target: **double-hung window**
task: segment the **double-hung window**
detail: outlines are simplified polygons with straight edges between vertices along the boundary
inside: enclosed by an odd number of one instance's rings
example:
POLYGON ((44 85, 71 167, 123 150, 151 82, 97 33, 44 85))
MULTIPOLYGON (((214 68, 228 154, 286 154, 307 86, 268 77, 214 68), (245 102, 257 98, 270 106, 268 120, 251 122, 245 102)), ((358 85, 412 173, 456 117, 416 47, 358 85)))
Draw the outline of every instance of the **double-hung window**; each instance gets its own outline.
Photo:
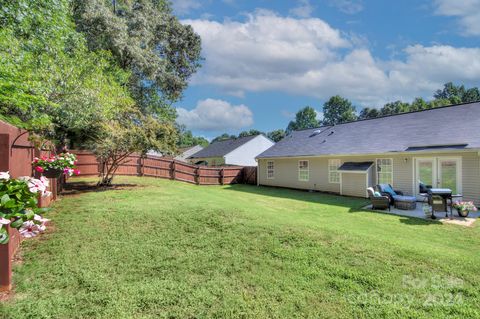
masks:
POLYGON ((338 170, 338 169, 341 165, 341 161, 338 159, 329 159, 328 164, 329 179, 329 183, 340 183, 340 173, 338 170))
POLYGON ((274 161, 268 161, 267 164, 267 179, 273 179, 274 177, 274 161))
POLYGON ((380 184, 393 184, 393 159, 389 158, 383 158, 381 159, 377 159, 376 161, 377 175, 377 183, 380 184))
POLYGON ((300 160, 298 163, 298 180, 301 181, 309 181, 309 161, 307 160, 300 160))

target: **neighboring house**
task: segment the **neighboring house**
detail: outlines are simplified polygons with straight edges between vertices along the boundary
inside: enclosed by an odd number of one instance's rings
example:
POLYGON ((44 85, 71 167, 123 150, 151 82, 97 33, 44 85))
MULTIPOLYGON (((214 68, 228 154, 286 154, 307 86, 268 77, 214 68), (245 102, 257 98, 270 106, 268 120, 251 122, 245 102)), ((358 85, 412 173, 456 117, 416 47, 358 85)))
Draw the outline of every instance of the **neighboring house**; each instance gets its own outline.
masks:
POLYGON ((198 152, 189 157, 192 163, 197 164, 211 166, 228 165, 251 166, 256 166, 257 164, 255 157, 274 145, 275 143, 263 135, 254 135, 245 137, 220 141, 215 142, 198 152))
POLYGON ((454 193, 463 194, 463 200, 472 200, 480 205, 480 103, 477 102, 382 117, 377 119, 363 120, 342 124, 298 131, 294 132, 257 157, 258 163, 258 184, 330 192, 351 196, 367 197, 366 188, 381 183, 388 183, 407 194, 419 196, 419 181, 435 187, 452 189, 454 193))
POLYGON ((175 159, 176 160, 189 163, 190 161, 188 158, 192 155, 204 149, 203 148, 203 147, 199 145, 194 145, 196 146, 193 146, 182 148, 179 149, 179 155, 176 156, 175 159))
MULTIPOLYGON (((199 145, 194 146, 182 148, 179 148, 179 154, 173 159, 180 161, 188 163, 189 162, 188 157, 194 154, 203 149, 203 147, 199 145)), ((163 157, 164 155, 160 152, 159 152, 151 150, 147 152, 147 156, 148 155, 159 157, 163 157)), ((172 158, 172 156, 170 155, 165 155, 167 156, 165 157, 172 158)))

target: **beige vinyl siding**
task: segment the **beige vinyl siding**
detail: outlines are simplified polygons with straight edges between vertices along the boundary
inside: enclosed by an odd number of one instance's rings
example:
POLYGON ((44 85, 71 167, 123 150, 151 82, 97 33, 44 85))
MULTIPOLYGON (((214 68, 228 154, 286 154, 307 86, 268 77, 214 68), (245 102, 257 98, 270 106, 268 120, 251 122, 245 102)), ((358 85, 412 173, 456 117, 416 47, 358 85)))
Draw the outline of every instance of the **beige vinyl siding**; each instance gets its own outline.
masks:
POLYGON ((478 207, 480 204, 480 159, 477 153, 470 153, 463 156, 462 165, 462 191, 464 196, 463 200, 474 201, 478 207))
POLYGON ((413 154, 374 156, 356 156, 308 157, 303 158, 309 160, 310 174, 310 178, 308 182, 298 182, 298 160, 302 158, 275 158, 275 180, 267 180, 266 175, 266 159, 259 160, 259 184, 265 185, 304 189, 311 189, 328 192, 340 193, 340 184, 333 184, 328 182, 328 159, 340 159, 342 163, 349 161, 356 162, 371 161, 375 163, 371 170, 369 185, 377 185, 376 166, 376 159, 381 158, 393 158, 393 184, 394 188, 402 191, 408 195, 414 195, 418 186, 415 177, 415 158, 422 157, 462 157, 462 192, 464 196, 464 200, 471 200, 480 206, 480 158, 477 152, 452 152, 450 153, 413 154))
POLYGON ((343 172, 341 177, 342 181, 342 195, 360 197, 366 197, 366 183, 368 177, 366 173, 351 173, 343 172))
POLYGON ((324 158, 308 158, 309 164, 309 181, 298 181, 298 163, 299 159, 289 158, 274 159, 275 165, 275 179, 267 179, 267 160, 259 159, 259 183, 262 185, 286 187, 292 188, 322 190, 320 191, 339 193, 340 191, 340 184, 328 183, 328 159, 324 158))

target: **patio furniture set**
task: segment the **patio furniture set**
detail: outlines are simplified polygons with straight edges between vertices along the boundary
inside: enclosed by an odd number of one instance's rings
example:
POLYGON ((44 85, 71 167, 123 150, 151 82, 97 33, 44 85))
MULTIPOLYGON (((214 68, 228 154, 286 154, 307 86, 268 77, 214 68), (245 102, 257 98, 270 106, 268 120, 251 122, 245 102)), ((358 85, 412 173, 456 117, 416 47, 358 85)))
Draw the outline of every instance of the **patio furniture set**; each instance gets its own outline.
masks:
MULTIPOLYGON (((372 209, 388 209, 390 212, 391 206, 393 206, 398 209, 405 210, 416 210, 417 198, 414 196, 406 196, 403 192, 396 190, 389 184, 379 184, 374 188, 370 186, 367 190, 372 205, 372 209)), ((463 195, 453 195, 451 189, 441 188, 434 188, 420 183, 420 196, 424 198, 423 202, 428 204, 430 206, 431 216, 432 219, 436 219, 435 212, 445 212, 447 218, 449 211, 451 217, 453 216, 452 207, 454 198, 459 198, 463 195)), ((467 216, 459 216, 463 218, 467 216)))

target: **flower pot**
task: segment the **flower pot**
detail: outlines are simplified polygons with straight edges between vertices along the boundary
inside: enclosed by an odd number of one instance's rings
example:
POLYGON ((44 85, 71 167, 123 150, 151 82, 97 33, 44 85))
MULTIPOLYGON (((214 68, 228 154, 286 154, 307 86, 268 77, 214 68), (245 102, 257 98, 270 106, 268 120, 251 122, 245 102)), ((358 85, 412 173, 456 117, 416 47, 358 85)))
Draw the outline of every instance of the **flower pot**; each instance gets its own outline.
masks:
POLYGON ((48 168, 50 169, 46 169, 42 174, 44 176, 48 178, 58 178, 62 176, 64 170, 58 169, 48 168))
POLYGON ((463 217, 467 217, 469 213, 469 212, 470 211, 466 210, 457 209, 458 216, 463 217))

